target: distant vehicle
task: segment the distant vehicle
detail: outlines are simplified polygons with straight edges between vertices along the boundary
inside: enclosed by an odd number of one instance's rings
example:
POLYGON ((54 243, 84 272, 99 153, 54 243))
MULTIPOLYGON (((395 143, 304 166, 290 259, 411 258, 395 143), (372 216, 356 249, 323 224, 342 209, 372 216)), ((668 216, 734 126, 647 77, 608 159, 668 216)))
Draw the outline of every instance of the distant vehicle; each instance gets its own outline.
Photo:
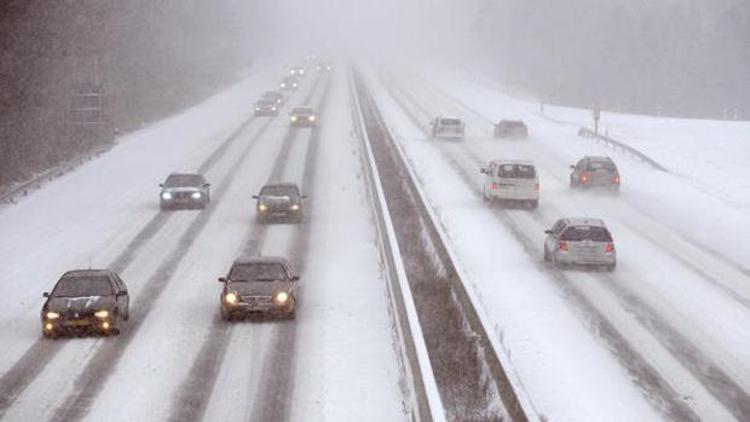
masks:
POLYGON ((255 104, 254 111, 254 115, 259 116, 274 116, 278 115, 278 104, 275 100, 271 99, 260 99, 255 104))
POLYGON ((300 77, 305 75, 305 68, 301 66, 294 66, 289 69, 289 73, 291 76, 295 76, 300 77))
POLYGON ((291 318, 296 318, 296 285, 299 277, 293 273, 286 259, 279 257, 250 257, 236 259, 232 265, 226 277, 219 278, 219 282, 224 285, 220 296, 222 319, 226 321, 244 317, 254 314, 267 314, 291 318))
POLYGON ((290 113, 290 125, 294 127, 311 127, 316 126, 317 122, 317 117, 312 107, 298 107, 293 109, 290 113))
POLYGON ((299 86, 299 81, 296 77, 292 76, 289 76, 284 78, 280 84, 280 88, 284 90, 296 90, 299 86))
POLYGON ((159 185, 161 187, 160 200, 160 209, 185 208, 205 208, 210 201, 210 184, 206 182, 205 177, 199 174, 183 173, 172 173, 167 178, 165 182, 159 185))
POLYGON ((551 229, 544 231, 547 235, 544 246, 544 262, 551 262, 554 267, 571 266, 602 267, 611 272, 616 268, 616 253, 613 239, 604 222, 600 219, 580 218, 564 218, 557 221, 551 229))
POLYGON ((528 129, 526 125, 523 121, 507 120, 502 120, 496 124, 494 130, 494 138, 528 139, 528 129))
POLYGON ((302 221, 303 215, 303 200, 307 197, 301 194, 297 185, 293 183, 275 183, 264 185, 259 194, 252 197, 258 201, 256 207, 258 220, 263 223, 274 222, 287 222, 298 223, 302 221))
POLYGON ((585 156, 575 165, 571 165, 572 173, 570 176, 570 185, 571 189, 603 188, 615 192, 619 192, 621 179, 617 168, 611 157, 601 156, 585 156))
POLYGON ((519 160, 494 160, 489 162, 487 167, 481 169, 481 173, 486 174, 483 190, 483 196, 485 200, 517 203, 524 204, 533 209, 537 209, 539 202, 539 178, 533 162, 519 160))
POLYGON ((460 119, 456 117, 440 116, 430 121, 432 137, 437 138, 437 137, 456 138, 463 138, 465 133, 465 123, 460 119))
POLYGON ((106 335, 113 334, 119 334, 124 321, 129 320, 129 298, 127 289, 124 283, 115 272, 105 269, 88 269, 65 272, 58 281, 51 293, 46 292, 42 295, 46 298, 41 311, 42 332, 44 337, 55 338, 61 335, 71 335, 82 336, 94 334, 106 335))
POLYGON ((269 99, 275 101, 278 106, 282 105, 283 103, 284 97, 282 93, 278 91, 267 91, 262 95, 261 99, 269 99))
POLYGON ((320 62, 322 63, 318 63, 317 68, 318 71, 322 73, 332 72, 332 65, 328 64, 330 63, 320 62))

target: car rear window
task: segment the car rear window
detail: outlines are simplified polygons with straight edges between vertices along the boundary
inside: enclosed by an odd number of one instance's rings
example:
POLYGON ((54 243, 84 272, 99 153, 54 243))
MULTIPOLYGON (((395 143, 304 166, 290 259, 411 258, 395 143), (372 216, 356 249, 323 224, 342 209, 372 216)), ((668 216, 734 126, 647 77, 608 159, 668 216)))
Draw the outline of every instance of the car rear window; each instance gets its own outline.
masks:
POLYGON ((229 279, 233 282, 252 281, 264 281, 287 280, 287 275, 284 266, 279 263, 253 263, 251 264, 247 264, 235 265, 232 269, 229 275, 229 279))
POLYGON ((440 120, 440 123, 444 125, 459 125, 461 124, 461 120, 452 118, 444 118, 440 120))
POLYGON ((68 276, 64 277, 60 280, 52 293, 52 296, 59 297, 76 297, 99 296, 112 295, 112 287, 108 276, 100 275, 102 276, 68 276))
POLYGON ((165 183, 165 187, 177 187, 196 186, 200 186, 202 183, 202 179, 200 175, 194 175, 183 174, 179 175, 170 175, 167 179, 165 183))
POLYGON ((535 168, 531 165, 517 164, 502 164, 498 166, 498 177, 516 178, 529 179, 534 179, 536 176, 535 168))
POLYGON ((573 226, 564 231, 559 240, 572 241, 588 240, 602 242, 611 242, 612 240, 610 233, 606 228, 597 226, 588 226, 583 225, 579 226, 573 226))
POLYGON ((611 171, 615 171, 616 169, 613 162, 607 161, 594 161, 588 163, 587 170, 591 171, 604 170, 611 171))

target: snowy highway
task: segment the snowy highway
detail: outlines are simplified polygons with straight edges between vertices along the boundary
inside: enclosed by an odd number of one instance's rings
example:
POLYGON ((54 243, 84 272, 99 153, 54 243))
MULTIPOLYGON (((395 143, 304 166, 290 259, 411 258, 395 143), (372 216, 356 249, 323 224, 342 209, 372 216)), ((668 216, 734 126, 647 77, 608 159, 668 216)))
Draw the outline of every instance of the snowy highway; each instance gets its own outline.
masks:
MULTIPOLYGON (((245 80, 181 113, 120 138, 114 148, 17 202, 0 207, 0 285, 4 286, 0 301, 0 419, 42 421, 107 420, 305 421, 330 420, 397 421, 431 417, 416 414, 414 378, 431 378, 410 364, 397 330, 401 312, 390 292, 375 199, 368 185, 368 156, 358 129, 351 71, 344 62, 335 63, 333 73, 309 71, 275 117, 253 116, 252 104, 263 92, 276 87, 286 69, 282 63, 257 63, 245 80), (129 286, 131 317, 119 336, 49 339, 41 337, 39 313, 43 297, 63 272, 77 268, 112 268, 129 286), (220 319, 220 283, 236 256, 286 256, 300 277, 296 320, 227 321, 220 319), (269 182, 296 182, 306 197, 302 224, 259 224, 252 196, 269 182), (211 204, 204 210, 160 211, 158 184, 174 171, 197 171, 212 184, 211 204), (315 108, 319 124, 312 128, 290 128, 287 112, 302 105, 315 108)), ((662 172, 575 134, 581 119, 578 111, 549 108, 552 116, 540 116, 536 105, 486 86, 465 73, 398 65, 380 66, 363 63, 355 66, 390 132, 414 175, 466 287, 482 306, 475 310, 497 343, 482 343, 466 323, 438 330, 457 334, 456 341, 493 344, 522 401, 529 400, 528 420, 608 420, 750 421, 750 277, 746 197, 713 190, 706 174, 685 178, 662 144, 656 158, 673 172, 662 172), (603 217, 612 232, 619 257, 613 273, 555 269, 542 261, 545 230, 563 216, 603 217), (481 168, 494 158, 529 159, 535 163, 541 180, 539 209, 501 208, 483 201, 481 168), (618 197, 573 191, 568 188, 569 166, 585 155, 610 155, 621 169, 622 191, 618 197), (458 115, 468 124, 465 140, 432 139, 428 122, 439 115, 458 115), (529 140, 493 140, 493 124, 501 118, 521 118, 529 125, 529 140)), ((450 389, 440 385, 448 420, 486 420, 503 413, 497 403, 470 405, 446 396, 450 389)), ((448 276, 416 262, 402 262, 409 274, 422 273, 416 288, 448 276)), ((414 296, 426 337, 435 332, 435 312, 414 296)), ((413 239, 426 250, 403 254, 431 259, 429 240, 413 239)), ((618 116, 619 127, 636 127, 637 116, 618 116)), ((481 358, 476 373, 456 374, 468 378, 489 376, 481 358)), ((435 360, 436 340, 425 339, 435 360)), ((500 398, 482 389, 490 402, 500 398)), ((637 146, 650 154, 648 142, 637 146)), ((453 290, 449 300, 460 302, 453 290)))

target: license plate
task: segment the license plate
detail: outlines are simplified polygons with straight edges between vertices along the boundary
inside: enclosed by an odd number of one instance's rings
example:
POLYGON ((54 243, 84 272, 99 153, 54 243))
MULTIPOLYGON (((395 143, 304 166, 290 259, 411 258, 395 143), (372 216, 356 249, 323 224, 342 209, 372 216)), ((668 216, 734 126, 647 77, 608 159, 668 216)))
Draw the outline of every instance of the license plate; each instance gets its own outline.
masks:
POLYGON ((65 322, 65 325, 70 326, 78 327, 81 326, 86 326, 90 324, 88 320, 70 320, 65 322))

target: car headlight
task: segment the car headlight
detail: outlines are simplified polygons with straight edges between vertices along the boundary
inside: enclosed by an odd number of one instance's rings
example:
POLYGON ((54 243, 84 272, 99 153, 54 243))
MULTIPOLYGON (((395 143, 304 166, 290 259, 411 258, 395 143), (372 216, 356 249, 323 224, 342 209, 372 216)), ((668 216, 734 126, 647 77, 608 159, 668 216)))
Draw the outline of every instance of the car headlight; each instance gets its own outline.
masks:
POLYGON ((300 208, 298 204, 294 204, 290 206, 290 210, 295 211, 299 210, 299 208, 300 208))
POLYGON ((289 297, 288 293, 284 292, 280 292, 276 295, 275 299, 278 303, 283 304, 287 302, 289 298, 289 297))
POLYGON ((191 196, 192 198, 197 200, 201 198, 201 193, 199 192, 194 192, 191 196))
POLYGON ((268 211, 266 210, 268 209, 267 205, 261 203, 261 204, 258 205, 258 210, 262 212, 268 211))
POLYGON ((282 83, 280 84, 281 88, 285 88, 286 87, 286 83, 282 83))
POLYGON ((235 294, 237 293, 229 292, 224 297, 225 302, 229 304, 236 304, 238 300, 238 296, 235 294))
POLYGON ((310 122, 314 122, 316 120, 316 116, 312 115, 310 117, 309 115, 309 120, 310 122))
POLYGON ((297 121, 297 116, 292 116, 291 115, 290 120, 293 122, 297 121))
POLYGON ((299 85, 296 83, 294 83, 293 86, 295 88, 299 85))
POLYGON ((277 108, 276 107, 272 107, 272 111, 277 111, 277 108))
POLYGON ((109 317, 109 311, 105 310, 99 310, 98 312, 97 310, 94 314, 97 318, 104 319, 109 317))
POLYGON ((260 107, 256 107, 255 110, 256 111, 261 111, 261 108, 260 107))
POLYGON ((54 320, 60 318, 60 314, 56 312, 47 312, 45 316, 46 316, 47 319, 54 320))
POLYGON ((164 200, 171 200, 172 198, 172 194, 168 192, 163 192, 162 195, 161 195, 164 200))

